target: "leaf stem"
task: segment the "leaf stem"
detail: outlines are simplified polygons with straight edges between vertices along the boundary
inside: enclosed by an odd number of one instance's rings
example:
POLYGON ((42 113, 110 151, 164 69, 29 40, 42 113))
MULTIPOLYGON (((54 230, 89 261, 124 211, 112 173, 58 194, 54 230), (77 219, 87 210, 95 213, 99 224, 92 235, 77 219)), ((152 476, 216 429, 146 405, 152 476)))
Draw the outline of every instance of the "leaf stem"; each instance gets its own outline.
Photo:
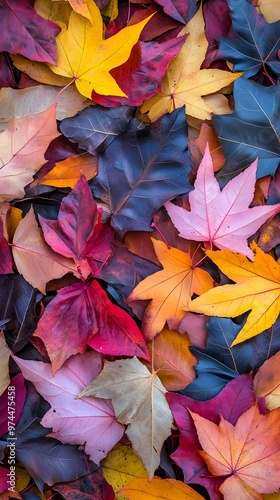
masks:
POLYGON ((167 247, 170 251, 171 248, 163 234, 156 224, 152 221, 151 226, 153 228, 157 231, 158 231, 158 232, 167 246, 167 247))

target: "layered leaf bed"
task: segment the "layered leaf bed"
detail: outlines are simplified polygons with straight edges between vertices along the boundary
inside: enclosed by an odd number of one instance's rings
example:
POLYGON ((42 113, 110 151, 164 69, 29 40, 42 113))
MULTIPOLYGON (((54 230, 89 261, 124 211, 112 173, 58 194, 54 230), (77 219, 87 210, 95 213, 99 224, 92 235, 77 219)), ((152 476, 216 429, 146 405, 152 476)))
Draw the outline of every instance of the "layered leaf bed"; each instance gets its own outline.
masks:
POLYGON ((280 10, 277 0, 151 0, 120 1, 114 0, 1 0, 0 5, 0 134, 0 438, 0 499, 115 500, 255 500, 280 498, 280 319, 280 143, 280 10))

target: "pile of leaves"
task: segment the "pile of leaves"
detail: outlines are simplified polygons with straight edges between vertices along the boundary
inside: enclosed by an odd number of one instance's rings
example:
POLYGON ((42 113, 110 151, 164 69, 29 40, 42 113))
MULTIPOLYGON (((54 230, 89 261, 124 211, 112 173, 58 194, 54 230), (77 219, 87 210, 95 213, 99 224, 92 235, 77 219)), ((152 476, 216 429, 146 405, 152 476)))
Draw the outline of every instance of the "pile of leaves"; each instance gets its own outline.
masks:
POLYGON ((280 174, 279 167, 280 94, 280 12, 278 0, 129 0, 0 0, 0 84, 1 117, 0 192, 0 283, 1 434, 0 499, 130 500, 143 499, 242 500, 280 498, 280 379, 279 372, 280 350, 280 174))

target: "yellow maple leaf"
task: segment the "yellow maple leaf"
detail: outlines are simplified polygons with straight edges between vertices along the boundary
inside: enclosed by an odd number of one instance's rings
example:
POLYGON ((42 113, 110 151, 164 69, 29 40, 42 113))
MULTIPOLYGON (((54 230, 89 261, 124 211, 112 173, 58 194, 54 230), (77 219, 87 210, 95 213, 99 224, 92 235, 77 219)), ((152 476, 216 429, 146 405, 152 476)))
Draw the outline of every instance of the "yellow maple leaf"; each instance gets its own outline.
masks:
POLYGON ((265 254, 253 241, 251 248, 255 256, 254 262, 251 262, 247 257, 229 250, 213 251, 208 250, 206 253, 211 259, 221 270, 225 274, 237 284, 229 284, 217 287, 196 298, 188 304, 187 310, 212 316, 229 317, 235 317, 249 311, 251 311, 245 324, 232 344, 232 346, 237 344, 257 335, 272 326, 278 317, 280 308, 280 267, 271 255, 265 254))
POLYGON ((56 38, 57 44, 57 65, 49 65, 50 69, 56 74, 73 79, 75 77, 75 83, 80 93, 86 97, 90 98, 93 90, 99 94, 105 95, 126 96, 110 73, 111 70, 127 61, 130 55, 131 50, 138 40, 142 30, 152 16, 148 17, 142 21, 132 26, 127 26, 114 35, 107 39, 103 39, 103 22, 101 14, 95 3, 91 1, 87 1, 87 6, 91 16, 91 21, 74 11, 71 12, 68 25, 60 22, 61 31, 56 38))
POLYGON ((163 270, 157 272, 147 277, 137 285, 128 298, 128 300, 141 300, 152 299, 146 310, 142 324, 142 329, 143 333, 147 339, 151 339, 164 328, 166 320, 170 328, 177 328, 180 322, 185 315, 184 307, 194 292, 198 295, 210 289, 213 285, 212 279, 207 272, 199 268, 195 268, 192 264, 191 258, 189 254, 173 247, 169 248, 164 242, 156 240, 152 238, 153 245, 158 259, 163 266, 163 270))
POLYGON ((206 54, 208 43, 205 34, 205 30, 204 21, 201 7, 196 14, 178 35, 188 34, 179 54, 170 62, 167 72, 161 84, 162 90, 154 97, 144 102, 139 110, 143 113, 147 113, 152 122, 165 114, 185 105, 186 107, 186 114, 203 120, 211 118, 211 113, 216 111, 216 107, 213 109, 202 97, 216 92, 230 84, 243 74, 216 69, 200 69, 206 54))

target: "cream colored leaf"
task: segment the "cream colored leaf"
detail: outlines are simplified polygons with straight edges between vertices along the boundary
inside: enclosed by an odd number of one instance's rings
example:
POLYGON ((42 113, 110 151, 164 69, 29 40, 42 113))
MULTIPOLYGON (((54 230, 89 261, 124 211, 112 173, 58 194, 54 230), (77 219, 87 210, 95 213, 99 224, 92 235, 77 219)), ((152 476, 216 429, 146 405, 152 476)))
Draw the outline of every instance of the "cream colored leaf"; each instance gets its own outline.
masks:
POLYGON ((257 0, 257 8, 258 6, 260 12, 265 18, 267 22, 271 23, 276 22, 280 20, 280 5, 279 0, 257 0))
POLYGON ((165 440, 169 436, 173 418, 165 396, 166 390, 155 373, 150 373, 146 367, 135 357, 134 358, 109 362, 105 361, 104 369, 93 382, 86 387, 79 395, 79 397, 88 396, 111 399, 118 422, 128 425, 126 432, 134 449, 141 459, 147 470, 150 478, 152 478, 155 470, 159 465, 161 448, 165 440))
POLYGON ((33 287, 39 289, 44 295, 46 292, 46 285, 50 280, 60 278, 68 273, 72 273, 78 277, 77 268, 73 260, 64 257, 56 253, 48 246, 43 237, 43 232, 38 226, 35 217, 33 208, 31 208, 26 216, 22 220, 15 231, 12 248, 13 255, 18 271, 33 287))

